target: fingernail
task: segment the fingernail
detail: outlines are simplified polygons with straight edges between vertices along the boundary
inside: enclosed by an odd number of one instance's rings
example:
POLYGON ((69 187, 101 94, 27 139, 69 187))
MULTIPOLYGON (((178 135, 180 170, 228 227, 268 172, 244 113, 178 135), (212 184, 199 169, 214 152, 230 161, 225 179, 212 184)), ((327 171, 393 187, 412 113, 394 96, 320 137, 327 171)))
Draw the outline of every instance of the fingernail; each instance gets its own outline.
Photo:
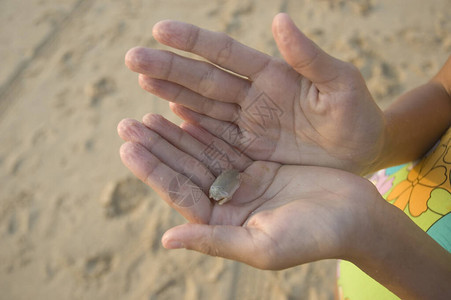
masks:
POLYGON ((169 240, 164 243, 165 247, 165 248, 170 249, 177 249, 184 248, 184 244, 179 241, 175 240, 169 240))

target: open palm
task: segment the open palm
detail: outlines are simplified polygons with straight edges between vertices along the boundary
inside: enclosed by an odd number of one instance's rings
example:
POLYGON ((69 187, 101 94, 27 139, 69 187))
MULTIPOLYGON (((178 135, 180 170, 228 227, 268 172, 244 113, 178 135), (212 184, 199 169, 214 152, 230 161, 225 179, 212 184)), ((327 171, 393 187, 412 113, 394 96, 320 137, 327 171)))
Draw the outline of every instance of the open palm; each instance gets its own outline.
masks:
POLYGON ((350 64, 337 60, 324 52, 298 30, 286 14, 279 14, 274 18, 273 31, 275 40, 285 60, 277 59, 240 44, 224 34, 212 32, 184 23, 173 21, 163 21, 155 25, 153 32, 155 38, 161 43, 202 56, 212 63, 184 57, 168 51, 142 48, 134 48, 126 54, 126 64, 131 70, 140 73, 140 84, 146 90, 172 102, 171 106, 174 112, 187 121, 201 126, 217 137, 232 145, 253 160, 264 160, 287 164, 299 164, 335 167, 359 173, 376 160, 382 146, 384 122, 381 111, 374 102, 358 70, 350 64))
POLYGON ((355 222, 361 221, 366 205, 359 197, 363 194, 377 194, 373 186, 367 181, 355 175, 331 168, 281 165, 273 162, 255 161, 241 153, 237 153, 231 146, 197 126, 185 123, 182 129, 158 115, 147 115, 142 123, 128 119, 121 122, 118 128, 119 134, 126 142, 121 149, 121 157, 127 167, 138 177, 158 192, 165 201, 183 215, 190 223, 170 229, 163 238, 163 244, 169 248, 185 247, 209 254, 238 260, 260 268, 269 269, 279 269, 319 259, 344 256, 350 245, 350 238, 355 222), (230 201, 223 205, 214 204, 207 196, 208 188, 222 169, 235 168, 241 171, 241 186, 230 201), (207 159, 205 155, 206 149, 210 158, 215 156, 217 160, 207 159))

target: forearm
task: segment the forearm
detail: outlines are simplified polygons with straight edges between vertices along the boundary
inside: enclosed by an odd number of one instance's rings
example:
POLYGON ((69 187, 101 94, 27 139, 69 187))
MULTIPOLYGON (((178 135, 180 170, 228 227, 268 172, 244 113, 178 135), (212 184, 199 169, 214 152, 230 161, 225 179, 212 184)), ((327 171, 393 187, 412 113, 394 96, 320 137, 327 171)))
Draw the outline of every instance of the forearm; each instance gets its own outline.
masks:
POLYGON ((403 299, 451 299, 451 254, 443 248, 408 218, 402 211, 388 203, 384 202, 380 209, 373 211, 372 220, 362 235, 357 248, 357 254, 353 262, 369 275, 403 299))
POLYGON ((385 165, 383 167, 395 165, 414 160, 419 158, 427 152, 447 129, 450 125, 451 121, 451 99, 442 85, 432 81, 405 94, 396 102, 385 111, 386 125, 386 142, 382 161, 385 165))
POLYGON ((373 171, 387 167, 415 160, 424 155, 434 144, 447 129, 451 124, 451 57, 439 73, 429 82, 404 94, 384 112, 386 126, 384 147, 373 171))

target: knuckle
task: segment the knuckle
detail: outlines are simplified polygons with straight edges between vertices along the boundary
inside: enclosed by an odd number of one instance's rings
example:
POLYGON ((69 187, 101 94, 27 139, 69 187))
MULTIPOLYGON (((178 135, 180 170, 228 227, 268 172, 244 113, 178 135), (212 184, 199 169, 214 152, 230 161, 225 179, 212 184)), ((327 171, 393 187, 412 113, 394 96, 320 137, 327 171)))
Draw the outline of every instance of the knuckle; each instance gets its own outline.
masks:
POLYGON ((172 102, 182 102, 185 97, 186 92, 182 86, 177 86, 175 90, 174 89, 174 93, 171 98, 166 99, 172 102))
POLYGON ((195 48, 198 42, 200 32, 200 28, 193 26, 192 25, 192 30, 189 31, 189 34, 187 38, 187 51, 192 52, 195 48))
MULTIPOLYGON (((226 118, 228 121, 237 123, 241 122, 240 116, 241 118, 240 112, 241 108, 236 104, 230 104, 234 106, 235 107, 231 110, 229 112, 226 116, 226 118)), ((239 124, 236 125, 239 126, 239 124)))
POLYGON ((191 173, 195 172, 195 171, 200 169, 201 165, 201 163, 196 159, 190 156, 182 156, 176 161, 178 161, 178 165, 180 165, 183 173, 188 175, 191 173))
POLYGON ((150 76, 154 76, 154 75, 167 77, 172 65, 172 61, 174 57, 174 55, 168 51, 164 50, 158 50, 154 55, 148 58, 143 66, 143 73, 150 76))
POLYGON ((232 49, 234 42, 234 40, 225 34, 222 34, 225 41, 224 45, 220 51, 218 52, 216 60, 219 65, 227 64, 232 54, 232 49))
POLYGON ((215 256, 220 256, 220 254, 221 254, 218 246, 220 246, 220 241, 219 234, 220 236, 219 228, 221 227, 215 226, 214 225, 211 231, 210 242, 210 248, 209 246, 210 251, 210 255, 215 256))
POLYGON ((216 75, 215 68, 211 65, 208 70, 203 74, 200 80, 198 89, 199 93, 207 97, 212 93, 214 86, 214 79, 216 75))
POLYGON ((203 99, 201 105, 201 112, 206 115, 209 115, 215 107, 213 101, 207 99, 203 99))
POLYGON ((315 50, 313 54, 307 58, 302 60, 298 60, 295 62, 294 63, 293 67, 296 69, 300 70, 307 69, 314 66, 316 62, 320 59, 321 55, 321 51, 320 50, 315 48, 315 50))
POLYGON ((150 131, 149 131, 143 144, 149 151, 153 151, 160 148, 165 147, 165 140, 157 133, 152 130, 150 131))
POLYGON ((210 256, 216 257, 220 256, 219 250, 215 247, 214 247, 211 245, 206 243, 201 245, 201 252, 206 254, 210 256))
POLYGON ((163 79, 170 80, 174 65, 174 63, 175 55, 171 53, 167 52, 166 52, 168 56, 166 64, 162 66, 162 70, 158 73, 163 74, 163 79))
POLYGON ((213 227, 210 232, 209 236, 205 237, 197 246, 197 250, 205 254, 216 257, 221 255, 221 251, 220 251, 218 246, 217 245, 217 237, 216 239, 217 231, 217 226, 213 226, 213 227))

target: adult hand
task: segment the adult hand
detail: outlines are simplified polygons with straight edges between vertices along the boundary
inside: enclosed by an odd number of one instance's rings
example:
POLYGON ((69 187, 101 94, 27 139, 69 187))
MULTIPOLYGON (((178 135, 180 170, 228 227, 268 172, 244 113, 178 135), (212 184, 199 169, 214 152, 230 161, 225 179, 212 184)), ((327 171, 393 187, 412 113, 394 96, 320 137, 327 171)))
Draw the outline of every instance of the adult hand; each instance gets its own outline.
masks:
POLYGON ((272 57, 241 44, 224 34, 208 31, 189 24, 173 21, 161 21, 152 28, 155 39, 163 44, 202 56, 211 63, 184 57, 168 51, 140 48, 131 49, 126 56, 126 64, 131 70, 140 73, 139 82, 144 89, 171 102, 172 110, 186 121, 200 125, 214 135, 230 144, 253 160, 263 160, 286 164, 297 164, 335 167, 357 173, 366 173, 377 160, 384 143, 385 130, 383 114, 373 100, 359 71, 353 66, 329 56, 298 30, 287 14, 279 14, 274 19, 272 29, 275 40, 284 60, 272 57))
POLYGON ((255 161, 244 155, 200 127, 187 123, 183 124, 182 129, 158 115, 147 115, 142 123, 128 119, 121 122, 118 127, 119 134, 126 142, 121 149, 121 157, 124 163, 135 175, 154 189, 171 206, 181 213, 190 223, 170 229, 163 237, 163 245, 168 248, 188 248, 208 254, 238 260, 259 268, 268 269, 280 269, 325 258, 347 257, 356 249, 357 231, 363 229, 362 224, 369 224, 366 210, 373 199, 380 197, 373 185, 368 181, 350 173, 331 168, 282 165, 273 162, 255 161), (225 156, 221 161, 223 169, 235 168, 241 171, 241 185, 230 201, 223 205, 214 204, 207 196, 209 187, 221 170, 217 168, 218 159, 225 156))

